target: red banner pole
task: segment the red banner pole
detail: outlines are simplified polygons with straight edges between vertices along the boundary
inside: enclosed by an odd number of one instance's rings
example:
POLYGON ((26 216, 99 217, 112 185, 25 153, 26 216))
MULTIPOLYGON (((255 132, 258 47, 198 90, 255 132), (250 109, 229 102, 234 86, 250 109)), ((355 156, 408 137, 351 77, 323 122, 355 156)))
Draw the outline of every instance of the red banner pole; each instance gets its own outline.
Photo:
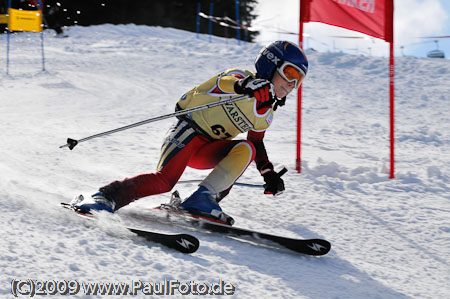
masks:
MULTIPOLYGON (((296 155, 296 169, 299 174, 301 171, 301 138, 302 110, 302 85, 298 88, 297 101, 297 134, 296 155)), ((303 22, 301 18, 300 17, 299 39, 299 45, 303 50, 303 22)))
POLYGON ((394 118, 394 81, 395 74, 394 63, 394 43, 393 41, 389 43, 390 45, 390 53, 389 66, 390 88, 390 177, 391 179, 395 178, 395 160, 394 147, 395 146, 394 127, 395 123, 394 118))

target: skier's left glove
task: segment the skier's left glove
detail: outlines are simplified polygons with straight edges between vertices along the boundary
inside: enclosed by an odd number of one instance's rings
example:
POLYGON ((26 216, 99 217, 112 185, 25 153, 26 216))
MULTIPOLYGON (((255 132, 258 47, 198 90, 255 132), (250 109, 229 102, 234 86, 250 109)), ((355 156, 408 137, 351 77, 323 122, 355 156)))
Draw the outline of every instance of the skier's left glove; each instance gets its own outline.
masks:
POLYGON ((269 194, 278 195, 282 193, 285 189, 284 182, 281 178, 279 174, 273 170, 264 175, 264 182, 265 180, 264 189, 264 194, 269 194))
POLYGON ((239 80, 235 83, 234 88, 237 94, 247 94, 251 96, 256 98, 259 103, 264 103, 272 101, 276 98, 274 87, 272 83, 268 80, 264 79, 253 78, 251 75, 247 77, 239 80))
POLYGON ((260 165, 259 170, 263 177, 265 182, 264 187, 264 194, 269 194, 278 195, 282 193, 285 189, 283 178, 282 180, 281 177, 287 170, 288 169, 284 168, 279 172, 274 171, 272 163, 269 162, 264 165, 260 165))

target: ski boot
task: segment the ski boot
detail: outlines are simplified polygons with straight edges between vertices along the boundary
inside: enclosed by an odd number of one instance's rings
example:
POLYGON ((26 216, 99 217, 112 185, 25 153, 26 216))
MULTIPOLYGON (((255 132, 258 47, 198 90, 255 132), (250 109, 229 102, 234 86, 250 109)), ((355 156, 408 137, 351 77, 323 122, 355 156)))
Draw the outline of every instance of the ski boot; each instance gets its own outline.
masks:
POLYGON ((89 198, 85 198, 81 195, 76 196, 70 203, 74 208, 77 211, 84 214, 92 214, 91 211, 108 211, 106 212, 114 213, 115 206, 115 202, 105 197, 105 196, 102 192, 98 192, 94 194, 89 198))
POLYGON ((234 219, 230 216, 223 212, 221 208, 218 204, 216 200, 209 190, 205 186, 200 186, 198 190, 178 205, 179 208, 187 211, 192 214, 206 217, 221 221, 227 224, 232 225, 234 224, 234 219))

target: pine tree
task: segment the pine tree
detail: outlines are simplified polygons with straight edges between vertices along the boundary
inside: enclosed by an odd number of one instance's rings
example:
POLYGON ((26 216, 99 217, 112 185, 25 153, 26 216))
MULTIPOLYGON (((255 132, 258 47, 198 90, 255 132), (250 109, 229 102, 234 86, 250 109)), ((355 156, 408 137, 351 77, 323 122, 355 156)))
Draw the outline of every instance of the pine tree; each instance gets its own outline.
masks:
MULTIPOLYGON (((214 4, 213 15, 216 17, 227 17, 236 21, 236 11, 235 0, 135 0, 131 1, 127 0, 79 0, 75 1, 65 0, 60 0, 60 22, 65 26, 79 25, 86 26, 106 23, 117 24, 125 24, 132 23, 140 25, 171 27, 196 32, 197 8, 200 3, 201 11, 209 16, 210 3, 214 4)), ((246 27, 251 27, 251 23, 256 17, 253 12, 258 0, 239 0, 239 11, 240 17, 239 24, 246 27)), ((217 23, 213 23, 212 28, 213 35, 232 38, 237 38, 237 30, 221 26, 217 23)), ((253 41, 259 32, 249 32, 246 34, 245 30, 241 30, 241 40, 253 41)), ((208 20, 201 17, 200 24, 200 32, 208 34, 208 20)))

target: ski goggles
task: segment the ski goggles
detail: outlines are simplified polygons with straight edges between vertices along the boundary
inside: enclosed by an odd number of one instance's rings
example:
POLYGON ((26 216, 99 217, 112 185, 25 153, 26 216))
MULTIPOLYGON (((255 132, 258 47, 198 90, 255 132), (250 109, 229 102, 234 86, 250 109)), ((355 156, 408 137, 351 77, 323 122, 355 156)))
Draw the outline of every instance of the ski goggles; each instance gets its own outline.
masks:
POLYGON ((281 66, 277 68, 277 70, 281 77, 287 81, 288 82, 295 82, 295 88, 298 88, 301 84, 305 76, 305 73, 297 66, 289 62, 285 61, 281 66))

